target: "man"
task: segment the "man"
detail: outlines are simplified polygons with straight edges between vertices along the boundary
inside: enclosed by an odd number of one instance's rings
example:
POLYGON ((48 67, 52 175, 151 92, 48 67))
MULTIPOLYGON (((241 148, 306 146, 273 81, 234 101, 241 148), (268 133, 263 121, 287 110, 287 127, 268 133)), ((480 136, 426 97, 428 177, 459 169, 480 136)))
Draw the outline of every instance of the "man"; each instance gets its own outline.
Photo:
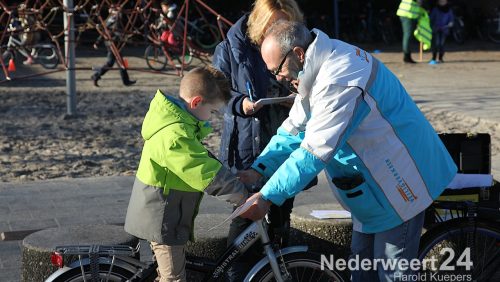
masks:
MULTIPOLYGON (((255 220, 264 216, 271 202, 280 206, 284 201, 300 192, 311 179, 324 169, 334 194, 343 207, 351 211, 353 219, 352 256, 371 259, 411 259, 416 257, 424 216, 424 211, 452 180, 457 169, 446 149, 432 127, 419 110, 397 78, 383 64, 361 49, 338 40, 329 39, 326 34, 316 29, 311 32, 302 24, 282 20, 270 28, 261 47, 262 56, 269 70, 277 76, 298 85, 298 94, 289 116, 249 170, 240 173, 241 181, 250 182, 262 176, 271 177, 261 190, 247 200, 256 202, 241 216, 255 220)), ((392 281, 394 276, 406 273, 398 269, 386 270, 379 266, 376 271, 361 271, 351 270, 353 281, 392 281)))
POLYGON ((401 20, 403 34, 402 43, 402 47, 404 55, 403 61, 406 63, 417 63, 411 58, 410 41, 411 37, 415 29, 418 19, 420 15, 420 4, 422 0, 417 1, 411 0, 402 0, 399 6, 396 14, 400 17, 400 22, 401 20))

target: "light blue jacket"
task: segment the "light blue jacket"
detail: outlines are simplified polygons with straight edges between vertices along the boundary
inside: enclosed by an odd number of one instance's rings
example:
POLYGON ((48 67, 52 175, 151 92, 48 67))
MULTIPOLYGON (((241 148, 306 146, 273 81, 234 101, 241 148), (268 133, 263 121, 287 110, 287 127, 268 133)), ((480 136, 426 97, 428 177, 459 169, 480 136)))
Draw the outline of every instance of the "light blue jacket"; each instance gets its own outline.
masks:
POLYGON ((279 205, 302 190, 313 177, 324 169, 334 194, 345 209, 352 211, 354 230, 365 233, 373 233, 388 230, 410 219, 424 210, 437 198, 454 177, 457 169, 448 152, 433 129, 394 74, 375 58, 359 48, 337 40, 333 40, 319 30, 312 30, 317 36, 306 51, 303 71, 299 78, 299 93, 288 117, 251 168, 270 178, 261 191, 263 197, 279 205), (340 185, 346 181, 354 186, 340 185))

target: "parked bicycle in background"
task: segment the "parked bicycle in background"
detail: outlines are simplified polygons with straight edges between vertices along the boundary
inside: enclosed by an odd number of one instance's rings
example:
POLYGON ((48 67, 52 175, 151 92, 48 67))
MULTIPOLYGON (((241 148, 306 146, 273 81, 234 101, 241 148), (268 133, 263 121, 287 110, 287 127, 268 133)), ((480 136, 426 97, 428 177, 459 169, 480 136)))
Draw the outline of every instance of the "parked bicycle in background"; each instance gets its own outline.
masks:
POLYGON ((422 273, 428 277, 440 277, 446 275, 467 278, 461 281, 500 281, 500 201, 499 197, 500 187, 498 183, 491 187, 471 187, 459 192, 447 189, 442 197, 427 209, 426 227, 427 231, 422 237, 420 242, 419 259, 425 263, 427 267, 422 273), (470 196, 465 197, 473 197, 468 200, 452 200, 454 196, 464 197, 464 193, 470 196))
POLYGON ((478 27, 477 28, 478 34, 481 39, 485 39, 495 43, 500 44, 500 5, 493 10, 491 14, 486 16, 482 18, 478 27))

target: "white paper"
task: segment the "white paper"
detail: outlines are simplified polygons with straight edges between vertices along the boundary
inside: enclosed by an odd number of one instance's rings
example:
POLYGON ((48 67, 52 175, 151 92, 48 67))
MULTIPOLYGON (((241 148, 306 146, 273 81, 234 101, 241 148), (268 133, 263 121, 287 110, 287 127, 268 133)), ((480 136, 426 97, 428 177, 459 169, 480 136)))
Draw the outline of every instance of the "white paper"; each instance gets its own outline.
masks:
POLYGON ((265 105, 279 103, 287 101, 292 101, 294 100, 296 95, 294 94, 293 94, 286 96, 282 97, 268 98, 264 98, 260 99, 257 101, 255 103, 256 106, 261 105, 265 105))
POLYGON ((314 210, 309 214, 312 216, 319 219, 347 219, 351 218, 351 214, 349 211, 343 210, 314 210))
POLYGON ((247 211, 258 199, 256 196, 253 200, 254 201, 248 201, 243 204, 235 209, 232 214, 219 224, 208 229, 208 231, 211 231, 218 228, 224 224, 224 223, 237 217, 247 211))

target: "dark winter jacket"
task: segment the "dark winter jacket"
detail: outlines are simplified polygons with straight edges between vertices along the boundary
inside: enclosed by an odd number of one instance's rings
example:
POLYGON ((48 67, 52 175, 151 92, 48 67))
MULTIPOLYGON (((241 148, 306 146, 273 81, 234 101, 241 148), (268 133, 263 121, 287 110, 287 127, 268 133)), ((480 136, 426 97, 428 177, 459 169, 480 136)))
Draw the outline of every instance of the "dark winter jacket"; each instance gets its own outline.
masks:
POLYGON ((449 34, 450 24, 454 22, 454 17, 452 9, 447 5, 445 6, 438 6, 432 9, 430 16, 431 24, 433 32, 437 32, 441 31, 444 35, 448 35, 449 34))
POLYGON ((245 15, 236 22, 228 32, 227 38, 217 46, 213 58, 213 65, 231 79, 232 87, 235 91, 232 98, 225 109, 220 158, 224 165, 232 169, 240 170, 249 168, 253 162, 288 115, 289 109, 279 105, 267 105, 252 116, 245 115, 242 108, 242 100, 249 95, 246 86, 246 81, 250 82, 254 101, 268 96, 284 96, 289 94, 289 90, 277 82, 274 76, 268 71, 257 46, 252 44, 246 34, 248 15, 245 15))

